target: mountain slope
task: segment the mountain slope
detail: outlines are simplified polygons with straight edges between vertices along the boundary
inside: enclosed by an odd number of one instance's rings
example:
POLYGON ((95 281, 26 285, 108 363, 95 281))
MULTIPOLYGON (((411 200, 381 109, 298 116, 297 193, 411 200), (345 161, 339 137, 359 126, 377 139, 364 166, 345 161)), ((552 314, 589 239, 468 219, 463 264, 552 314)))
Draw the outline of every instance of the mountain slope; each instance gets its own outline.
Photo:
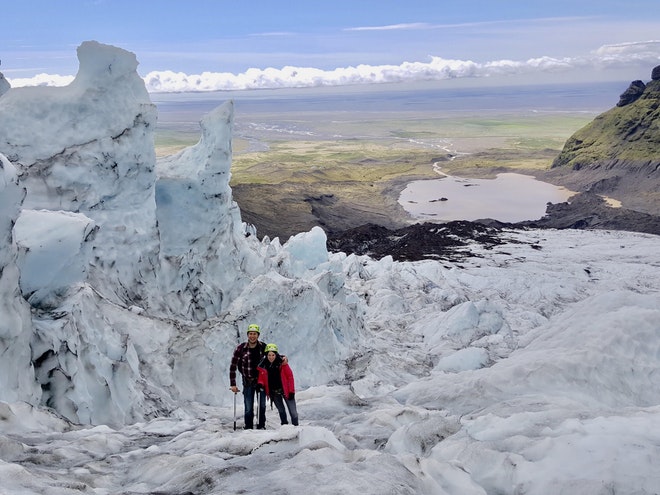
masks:
POLYGON ((645 84, 640 81, 634 81, 615 107, 600 115, 568 139, 562 151, 551 166, 555 174, 562 177, 562 181, 579 190, 609 195, 621 201, 626 207, 653 214, 660 214, 660 115, 660 66, 653 70, 651 82, 645 84))

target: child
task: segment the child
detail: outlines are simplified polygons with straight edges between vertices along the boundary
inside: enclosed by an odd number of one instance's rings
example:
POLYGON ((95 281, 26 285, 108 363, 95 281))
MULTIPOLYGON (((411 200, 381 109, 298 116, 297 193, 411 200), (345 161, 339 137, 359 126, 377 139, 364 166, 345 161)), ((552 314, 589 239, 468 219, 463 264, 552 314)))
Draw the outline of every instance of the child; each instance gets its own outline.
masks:
POLYGON ((275 405, 278 411, 282 425, 288 424, 286 411, 284 406, 285 402, 293 425, 298 425, 298 417, 295 399, 294 377, 291 368, 287 363, 283 363, 282 358, 278 353, 278 348, 276 344, 271 343, 266 345, 265 352, 265 356, 261 361, 258 367, 258 384, 264 388, 267 395, 275 405))

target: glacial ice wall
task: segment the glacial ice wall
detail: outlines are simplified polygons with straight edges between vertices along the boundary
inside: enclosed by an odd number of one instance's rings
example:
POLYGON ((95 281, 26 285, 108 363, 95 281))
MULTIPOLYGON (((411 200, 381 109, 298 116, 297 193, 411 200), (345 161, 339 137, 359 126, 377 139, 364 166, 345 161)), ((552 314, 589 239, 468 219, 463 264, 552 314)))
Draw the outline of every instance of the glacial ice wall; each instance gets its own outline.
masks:
POLYGON ((264 258, 248 246, 255 240, 247 240, 248 233, 242 223, 238 206, 233 200, 229 185, 231 161, 231 143, 233 124, 233 102, 229 101, 209 113, 201 121, 202 136, 197 144, 158 161, 158 180, 156 184, 157 217, 161 239, 161 283, 167 310, 199 320, 214 316, 226 308, 228 304, 254 276, 264 273, 268 267, 264 258))
POLYGON ((19 271, 17 265, 17 248, 12 235, 12 229, 20 210, 25 191, 19 184, 16 168, 0 153, 0 331, 0 398, 10 401, 21 400, 34 401, 40 398, 40 390, 37 385, 31 360, 30 343, 32 331, 30 308, 21 295, 19 287, 19 271))
POLYGON ((0 73, 0 97, 10 89, 10 85, 2 73, 0 73))
POLYGON ((155 178, 155 156, 153 136, 157 113, 136 70, 138 64, 134 54, 95 42, 85 42, 78 48, 79 72, 71 85, 62 88, 42 87, 17 88, 7 91, 0 100, 0 149, 19 170, 21 182, 28 192, 22 208, 33 209, 60 210, 84 214, 96 223, 98 230, 90 241, 92 255, 88 277, 98 291, 118 303, 139 302, 146 298, 144 286, 154 280, 158 254, 158 238, 155 216, 154 186, 155 178))
POLYGON ((277 342, 295 363, 297 352, 315 355, 296 368, 299 387, 343 378, 344 370, 340 364, 363 327, 363 308, 346 287, 340 261, 330 261, 325 245, 325 234, 320 228, 300 234, 281 246, 279 240, 259 242, 252 227, 243 224, 229 187, 233 106, 230 101, 208 114, 201 123, 202 134, 198 144, 156 163, 153 139, 157 111, 136 71, 137 59, 131 52, 95 42, 85 42, 77 49, 81 67, 74 81, 66 88, 9 88, 0 98, 0 149, 7 192, 2 211, 3 256, 0 260, 4 309, 11 318, 1 329, 0 355, 11 353, 0 388, 0 400, 23 400, 52 407, 69 420, 89 424, 126 424, 163 415, 185 415, 188 402, 219 405, 230 403, 228 369, 233 347, 243 340, 248 323, 260 323, 264 340, 277 342))

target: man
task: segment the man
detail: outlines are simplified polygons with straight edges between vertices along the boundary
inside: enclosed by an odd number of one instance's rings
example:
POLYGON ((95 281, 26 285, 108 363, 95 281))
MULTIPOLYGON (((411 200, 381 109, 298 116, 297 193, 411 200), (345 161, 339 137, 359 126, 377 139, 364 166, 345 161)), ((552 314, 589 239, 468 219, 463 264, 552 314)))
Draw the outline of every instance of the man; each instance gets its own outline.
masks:
POLYGON ((252 429, 254 422, 254 401, 255 393, 258 393, 259 411, 257 429, 265 429, 266 398, 265 391, 258 384, 258 372, 257 367, 264 354, 266 343, 259 341, 260 331, 259 325, 250 324, 247 329, 247 342, 240 343, 236 348, 232 357, 229 374, 230 380, 230 390, 235 394, 240 391, 236 385, 236 370, 238 369, 242 376, 244 403, 244 429, 252 429))

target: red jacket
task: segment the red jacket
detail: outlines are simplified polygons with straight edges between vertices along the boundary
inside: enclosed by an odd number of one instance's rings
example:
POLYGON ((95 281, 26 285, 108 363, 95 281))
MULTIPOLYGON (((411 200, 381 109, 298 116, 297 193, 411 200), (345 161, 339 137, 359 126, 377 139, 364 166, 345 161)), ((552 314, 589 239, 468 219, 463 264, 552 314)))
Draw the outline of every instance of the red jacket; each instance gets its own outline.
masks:
MULTIPOLYGON (((295 393, 295 389, 293 373, 289 365, 283 363, 280 367, 281 379, 283 387, 283 395, 286 400, 290 394, 295 393)), ((268 372, 266 368, 258 367, 258 371, 259 375, 257 383, 264 387, 266 395, 270 396, 268 384, 268 372)))

